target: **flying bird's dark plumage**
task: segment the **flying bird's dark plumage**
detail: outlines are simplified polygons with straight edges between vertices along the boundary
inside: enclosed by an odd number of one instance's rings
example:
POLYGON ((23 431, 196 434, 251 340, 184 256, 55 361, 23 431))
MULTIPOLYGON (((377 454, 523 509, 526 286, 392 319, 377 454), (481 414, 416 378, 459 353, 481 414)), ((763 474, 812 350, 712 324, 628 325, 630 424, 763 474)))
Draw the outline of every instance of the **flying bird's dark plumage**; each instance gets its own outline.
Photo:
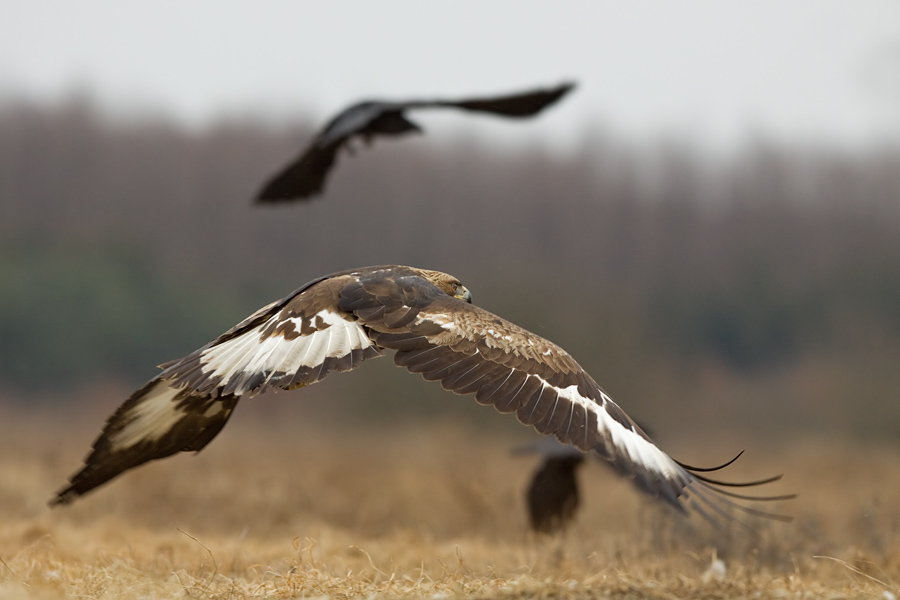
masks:
POLYGON ((360 136, 368 143, 376 136, 398 135, 410 132, 421 132, 421 128, 406 118, 404 111, 412 109, 447 107, 514 118, 521 118, 533 116, 557 101, 574 87, 570 82, 551 89, 531 91, 513 95, 490 98, 454 101, 450 100, 421 100, 401 102, 379 101, 368 101, 355 104, 333 118, 302 153, 292 162, 269 179, 257 196, 257 203, 271 203, 303 199, 320 193, 329 171, 333 166, 338 150, 356 136, 360 136))
POLYGON ((561 530, 573 519, 580 501, 576 475, 576 470, 584 460, 584 455, 573 454, 569 456, 546 457, 534 475, 527 493, 530 521, 533 530, 542 533, 553 533, 561 530))
POLYGON ((536 453, 541 455, 542 460, 532 477, 526 492, 526 500, 531 528, 538 533, 552 534, 562 530, 573 520, 580 501, 576 472, 584 460, 585 454, 571 446, 561 444, 553 437, 544 437, 533 443, 513 449, 516 454, 536 453))
MULTIPOLYGON (((472 304, 470 294, 455 277, 439 272, 400 266, 378 266, 336 273, 309 282, 285 298, 264 307, 205 346, 183 358, 161 365, 163 371, 134 393, 111 415, 82 467, 50 503, 67 503, 137 465, 184 451, 200 451, 225 425, 239 399, 256 395, 266 389, 294 389, 317 382, 333 372, 349 371, 386 350, 395 350, 394 362, 459 394, 474 394, 479 404, 492 405, 502 413, 515 413, 520 421, 583 451, 596 453, 643 490, 684 511, 691 508, 714 522, 733 506, 756 512, 730 499, 757 500, 720 489, 702 471, 679 463, 660 450, 564 349, 472 304)), ((778 477, 742 485, 766 483, 778 477)))

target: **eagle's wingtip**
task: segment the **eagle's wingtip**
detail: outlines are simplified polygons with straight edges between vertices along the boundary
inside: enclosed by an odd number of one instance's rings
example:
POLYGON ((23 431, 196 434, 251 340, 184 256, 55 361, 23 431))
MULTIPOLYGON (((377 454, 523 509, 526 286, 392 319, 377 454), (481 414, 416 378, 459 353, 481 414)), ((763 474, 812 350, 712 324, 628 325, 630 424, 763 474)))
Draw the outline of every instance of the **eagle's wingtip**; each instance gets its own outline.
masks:
POLYGON ((47 503, 48 507, 52 509, 62 505, 66 505, 71 503, 77 495, 70 488, 66 488, 56 493, 47 503))

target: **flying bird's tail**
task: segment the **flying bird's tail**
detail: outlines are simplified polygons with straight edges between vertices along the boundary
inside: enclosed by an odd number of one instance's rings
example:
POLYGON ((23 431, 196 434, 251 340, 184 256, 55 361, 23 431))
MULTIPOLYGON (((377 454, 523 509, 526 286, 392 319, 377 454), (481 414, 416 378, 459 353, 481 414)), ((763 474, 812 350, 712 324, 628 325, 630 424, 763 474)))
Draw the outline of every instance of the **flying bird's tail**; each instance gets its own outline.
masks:
POLYGON ((51 506, 68 503, 126 471, 149 461, 166 457, 184 451, 199 451, 215 437, 228 420, 238 400, 236 395, 215 397, 193 393, 185 389, 170 387, 169 380, 156 377, 134 393, 109 419, 85 461, 83 468, 70 478, 69 484, 58 492, 50 502, 51 506))

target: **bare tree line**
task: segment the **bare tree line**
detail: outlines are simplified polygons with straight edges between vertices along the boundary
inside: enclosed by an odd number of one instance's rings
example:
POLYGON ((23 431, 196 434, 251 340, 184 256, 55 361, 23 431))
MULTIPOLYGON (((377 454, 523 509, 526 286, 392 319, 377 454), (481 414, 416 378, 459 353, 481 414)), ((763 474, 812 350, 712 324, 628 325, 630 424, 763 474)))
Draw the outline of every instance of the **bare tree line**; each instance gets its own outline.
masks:
POLYGON ((248 202, 259 181, 295 149, 311 130, 299 124, 276 132, 254 123, 226 123, 194 133, 165 122, 114 122, 78 102, 53 109, 8 106, 0 115, 0 226, 6 239, 121 239, 141 246, 158 257, 161 265, 191 274, 206 272, 233 280, 278 275, 291 263, 307 275, 372 258, 452 264, 446 268, 532 270, 537 266, 568 276, 588 270, 597 285, 621 285, 646 291, 661 277, 723 277, 750 258, 766 262, 798 284, 847 260, 896 261, 900 253, 897 230, 900 225, 900 154, 886 150, 862 156, 810 150, 796 152, 759 146, 714 166, 677 145, 649 151, 610 146, 601 139, 586 139, 582 155, 560 158, 537 147, 509 154, 471 141, 448 147, 423 138, 385 144, 377 152, 344 158, 332 193, 308 206, 252 208, 248 202))
POLYGON ((439 269, 458 275, 474 293, 478 303, 560 342, 580 359, 617 360, 585 330, 639 339, 629 358, 647 349, 691 359, 705 356, 740 369, 776 366, 808 353, 867 344, 873 334, 900 348, 900 154, 890 147, 855 153, 813 148, 780 148, 759 143, 725 159, 707 157, 680 143, 638 148, 599 134, 586 135, 580 152, 560 157, 538 146, 505 151, 477 140, 458 139, 448 145, 432 138, 380 143, 379 151, 343 157, 326 196, 303 206, 252 207, 251 198, 262 180, 294 153, 313 130, 312 122, 277 128, 254 122, 223 122, 203 130, 189 130, 163 120, 117 121, 95 111, 89 103, 72 102, 54 107, 7 105, 0 112, 0 248, 52 248, 64 253, 83 247, 124 248, 145 258, 151 270, 216 295, 246 298, 248 311, 323 273, 367 264, 398 263, 439 269))

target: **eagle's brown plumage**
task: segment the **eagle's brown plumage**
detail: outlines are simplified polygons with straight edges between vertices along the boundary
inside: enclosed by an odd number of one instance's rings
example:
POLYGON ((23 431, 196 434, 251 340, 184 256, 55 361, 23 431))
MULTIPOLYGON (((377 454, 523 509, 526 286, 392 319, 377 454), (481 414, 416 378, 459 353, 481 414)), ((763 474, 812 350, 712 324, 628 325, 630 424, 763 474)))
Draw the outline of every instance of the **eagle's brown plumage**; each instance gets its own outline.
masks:
POLYGON ((439 272, 400 266, 377 266, 341 272, 313 280, 280 301, 264 307, 210 343, 183 358, 162 365, 163 371, 131 396, 109 419, 82 467, 51 503, 67 503, 139 464, 184 451, 200 451, 223 427, 240 398, 253 396, 268 388, 292 389, 315 383, 331 373, 347 371, 387 350, 395 350, 394 362, 459 394, 474 394, 478 403, 494 405, 500 412, 516 414, 520 421, 581 450, 595 452, 646 491, 683 510, 687 505, 715 520, 732 501, 710 491, 710 480, 679 464, 661 451, 564 350, 544 339, 471 304, 469 292, 455 277, 439 272))

